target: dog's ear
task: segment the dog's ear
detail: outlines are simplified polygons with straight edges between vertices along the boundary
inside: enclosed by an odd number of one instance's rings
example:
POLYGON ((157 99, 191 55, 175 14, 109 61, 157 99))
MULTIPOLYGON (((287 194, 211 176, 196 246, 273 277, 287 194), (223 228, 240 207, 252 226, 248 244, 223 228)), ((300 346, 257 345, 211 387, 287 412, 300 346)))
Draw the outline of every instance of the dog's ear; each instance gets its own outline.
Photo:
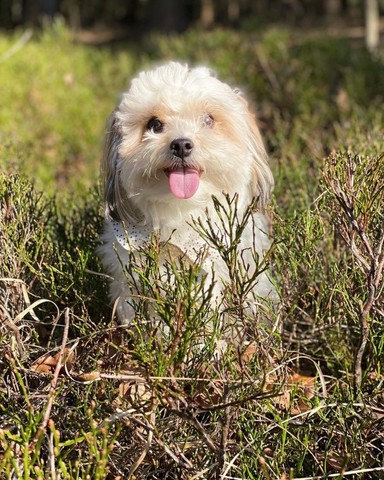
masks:
POLYGON ((117 123, 115 112, 110 117, 108 121, 104 149, 103 161, 102 163, 104 182, 104 190, 105 212, 107 218, 120 221, 118 201, 119 191, 118 165, 119 155, 119 146, 121 141, 121 137, 117 123))
POLYGON ((259 129, 258 129, 254 115, 247 109, 248 145, 253 158, 252 173, 252 180, 253 196, 258 199, 259 206, 262 208, 266 206, 269 202, 270 197, 274 184, 273 176, 268 163, 268 158, 259 129))

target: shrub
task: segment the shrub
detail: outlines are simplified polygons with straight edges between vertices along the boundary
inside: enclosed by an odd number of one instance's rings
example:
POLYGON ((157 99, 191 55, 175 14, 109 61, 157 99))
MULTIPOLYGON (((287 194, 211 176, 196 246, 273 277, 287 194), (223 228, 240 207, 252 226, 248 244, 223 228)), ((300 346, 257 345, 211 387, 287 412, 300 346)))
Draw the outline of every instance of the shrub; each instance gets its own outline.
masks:
MULTIPOLYGON (((35 38, 2 64, 0 211, 0 372, 0 476, 7 478, 176 478, 216 478, 223 476, 254 479, 353 474, 354 478, 377 478, 382 473, 383 333, 382 257, 383 221, 382 91, 383 61, 344 41, 302 37, 271 28, 253 34, 220 30, 209 32, 191 31, 182 36, 152 38, 137 49, 122 44, 98 49, 74 44, 61 24, 35 38), (283 351, 278 344, 279 335, 256 323, 255 342, 239 352, 229 348, 221 362, 212 361, 220 314, 195 301, 210 292, 201 292, 198 267, 170 261, 166 271, 176 282, 165 281, 158 269, 158 245, 152 244, 142 264, 133 259, 130 267, 146 286, 146 298, 137 305, 137 323, 128 329, 115 326, 106 293, 107 286, 94 253, 101 224, 100 195, 95 185, 103 124, 132 71, 150 62, 170 58, 184 59, 190 63, 209 63, 221 77, 246 88, 248 97, 256 103, 261 126, 271 154, 276 183, 275 194, 273 268, 281 299, 279 310, 269 314, 283 319, 283 351), (199 333, 203 334, 207 317, 212 321, 214 333, 203 349, 198 348, 199 333), (149 297, 170 333, 150 321, 149 297), (16 171, 36 180, 36 187, 16 171)), ((1 37, 0 48, 8 52, 16 37, 1 37)), ((240 296, 227 295, 239 313, 240 296)))

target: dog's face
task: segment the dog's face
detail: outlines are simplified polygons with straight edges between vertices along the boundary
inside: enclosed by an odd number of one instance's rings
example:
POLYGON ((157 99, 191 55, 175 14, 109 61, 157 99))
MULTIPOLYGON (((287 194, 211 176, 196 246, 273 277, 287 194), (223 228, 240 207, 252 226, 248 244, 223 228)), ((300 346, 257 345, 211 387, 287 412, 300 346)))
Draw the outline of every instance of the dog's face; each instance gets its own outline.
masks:
POLYGON ((260 135, 252 116, 248 111, 247 104, 240 94, 212 76, 206 68, 190 69, 174 62, 151 71, 142 73, 132 83, 130 90, 126 93, 112 116, 106 144, 105 162, 107 211, 113 218, 131 221, 140 216, 140 202, 150 202, 169 205, 171 209, 179 202, 206 203, 212 194, 229 193, 245 193, 250 199, 258 196, 261 204, 267 201, 272 185, 272 176, 267 163, 267 159, 260 135))

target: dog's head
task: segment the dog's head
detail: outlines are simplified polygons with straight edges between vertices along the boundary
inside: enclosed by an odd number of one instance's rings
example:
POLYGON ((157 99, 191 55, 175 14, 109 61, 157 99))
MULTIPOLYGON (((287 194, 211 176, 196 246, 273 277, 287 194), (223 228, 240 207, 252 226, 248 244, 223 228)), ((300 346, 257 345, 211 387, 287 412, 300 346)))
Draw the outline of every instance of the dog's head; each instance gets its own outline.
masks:
POLYGON ((257 196, 262 207, 268 201, 273 182, 262 140, 253 116, 249 113, 247 103, 240 93, 212 76, 207 68, 192 68, 176 63, 170 63, 151 71, 142 73, 132 81, 130 90, 123 95, 120 103, 111 117, 106 141, 104 161, 105 179, 105 196, 108 216, 120 220, 137 221, 146 215, 140 205, 151 203, 169 205, 171 210, 179 202, 203 203, 208 201, 212 194, 229 193, 245 194, 249 200, 257 196))

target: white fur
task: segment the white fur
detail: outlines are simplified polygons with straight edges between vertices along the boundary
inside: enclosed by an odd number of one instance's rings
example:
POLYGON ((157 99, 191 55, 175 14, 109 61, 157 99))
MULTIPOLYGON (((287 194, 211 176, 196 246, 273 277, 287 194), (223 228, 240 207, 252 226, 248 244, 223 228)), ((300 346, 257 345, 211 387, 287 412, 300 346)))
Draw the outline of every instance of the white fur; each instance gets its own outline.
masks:
MULTIPOLYGON (((192 218, 215 216, 212 200, 212 194, 221 199, 223 194, 238 195, 238 208, 240 217, 249 206, 254 198, 258 198, 258 210, 253 216, 255 228, 250 225, 245 229, 242 240, 242 247, 247 250, 255 246, 261 258, 270 245, 268 235, 269 221, 263 210, 268 202, 273 183, 272 175, 267 162, 267 157, 259 131, 243 97, 239 93, 217 79, 205 68, 192 68, 176 63, 170 63, 148 72, 143 72, 134 80, 111 117, 107 136, 104 161, 106 216, 103 243, 99 250, 105 270, 113 279, 110 285, 110 300, 118 302, 118 315, 120 323, 129 323, 134 318, 134 310, 124 300, 130 295, 120 261, 126 262, 128 258, 127 248, 135 248, 145 243, 153 231, 159 234, 161 240, 167 240, 172 233, 171 241, 193 261, 196 257, 196 249, 204 246, 204 242, 188 224, 192 218), (182 161, 171 153, 170 144, 176 138, 187 138, 193 141, 194 147, 191 155, 185 161, 188 165, 201 171, 199 189, 190 199, 178 199, 171 193, 164 169, 169 168, 182 161), (129 246, 120 244, 114 231, 121 221, 127 226, 129 246), (158 134, 147 129, 148 121, 155 116, 164 123, 164 130, 158 134), (212 115, 214 124, 208 127, 204 122, 205 115, 212 115)), ((228 280, 228 272, 218 254, 210 249, 205 262, 206 272, 213 264, 216 274, 222 280, 228 280)), ((274 288, 264 272, 259 279, 255 293, 264 297, 274 294, 274 288)), ((216 285, 216 297, 220 296, 221 282, 216 285)))

